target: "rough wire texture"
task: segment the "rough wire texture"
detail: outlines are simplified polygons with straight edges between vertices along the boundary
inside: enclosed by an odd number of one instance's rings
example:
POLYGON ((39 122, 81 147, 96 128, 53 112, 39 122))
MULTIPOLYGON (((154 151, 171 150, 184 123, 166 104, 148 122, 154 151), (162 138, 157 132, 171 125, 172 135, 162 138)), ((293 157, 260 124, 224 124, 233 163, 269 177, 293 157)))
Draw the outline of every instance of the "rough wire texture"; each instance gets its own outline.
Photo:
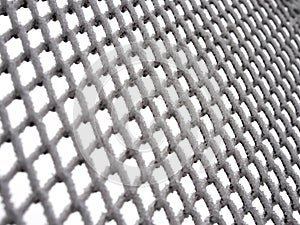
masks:
POLYGON ((11 1, 1 0, 0 15, 9 18, 11 28, 0 36, 0 76, 9 75, 15 89, 0 101, 1 132, 0 147, 12 145, 16 160, 8 172, 0 177, 0 195, 5 212, 0 218, 0 224, 24 224, 27 211, 39 204, 48 224, 62 224, 74 215, 86 224, 101 224, 111 221, 121 224, 127 224, 122 209, 129 202, 133 203, 137 211, 139 224, 152 224, 154 215, 160 210, 171 224, 193 223, 198 224, 230 224, 230 215, 236 224, 299 224, 300 161, 299 156, 300 138, 299 134, 300 96, 300 35, 298 2, 273 0, 209 0, 145 0, 68 1, 59 5, 55 0, 47 0, 48 13, 41 16, 37 5, 42 2, 31 0, 19 0, 11 1), (79 149, 73 127, 78 127, 81 123, 90 124, 97 138, 88 148, 92 149, 102 149, 111 155, 108 174, 117 173, 123 183, 128 183, 126 172, 117 162, 131 158, 135 159, 141 171, 139 185, 133 186, 124 185, 124 192, 113 202, 114 192, 107 187, 106 180, 85 163, 79 149), (150 77, 155 88, 154 93, 163 98, 169 111, 161 117, 154 102, 145 100, 121 121, 111 114, 114 126, 103 134, 95 117, 98 110, 112 111, 112 99, 122 97, 129 107, 133 104, 128 93, 121 87, 136 86, 142 96, 146 96, 146 89, 141 77, 150 77), (132 143, 122 124, 134 119, 141 128, 143 143, 147 142, 153 150, 155 158, 150 167, 145 166, 144 160, 139 153, 131 150, 136 143, 132 143), (160 152, 153 136, 154 129, 147 129, 140 113, 141 107, 149 107, 168 140, 169 147, 160 152), (92 85, 99 94, 98 106, 89 111, 85 98, 76 89, 78 85, 74 65, 81 66, 84 70, 83 86, 92 85), (12 200, 14 196, 10 184, 14 178, 24 174, 32 190, 22 203, 16 206, 12 200), (100 76, 111 76, 116 90, 108 96, 102 91, 103 83, 92 74, 91 55, 101 56, 102 66, 100 76), (39 146, 29 156, 25 155, 21 135, 30 127, 36 130, 40 139, 39 146), (56 172, 45 182, 41 183, 38 170, 33 165, 45 155, 53 163, 56 172), (129 77, 125 82, 121 81, 114 64, 108 63, 105 50, 108 46, 117 49, 118 64, 125 64, 129 77), (51 191, 59 186, 65 187, 69 201, 57 215, 52 204, 51 191), (110 136, 117 133, 121 134, 126 142, 127 150, 118 158, 114 157, 113 148, 108 141, 110 136), (27 111, 23 121, 12 127, 9 105, 20 101, 27 111), (39 111, 35 110, 30 92, 38 86, 46 90, 48 101, 39 111), (140 71, 135 71, 130 59, 124 52, 120 41, 126 38, 134 55, 139 57, 143 67, 140 71), (84 168, 89 181, 81 193, 76 189, 73 173, 77 168, 84 168), (74 122, 67 117, 68 103, 73 99, 79 100, 83 115, 74 122), (163 168, 169 177, 168 184, 161 190, 158 183, 153 181, 152 170, 158 167, 163 168), (92 196, 101 193, 96 205, 105 204, 105 210, 95 220, 87 203, 92 196), (44 118, 51 114, 58 117, 62 126, 50 138, 44 118), (140 184, 149 182, 154 199, 147 207, 138 193, 140 184), (14 38, 21 42, 24 51, 15 58, 11 58, 7 50, 7 43, 14 38), (25 86, 22 82, 22 77, 30 75, 20 72, 20 66, 27 62, 33 65, 34 78, 25 86), (176 154, 182 166, 179 173, 174 174, 170 164, 163 160, 169 154, 176 154), (41 54, 46 52, 55 58, 54 66, 46 72, 41 60, 41 54), (28 34, 34 29, 40 30, 43 40, 38 46, 33 47, 28 34), (179 144, 182 140, 187 140, 193 149, 193 156, 187 160, 179 144), (175 137, 166 123, 167 118, 176 118, 181 133, 175 137), (173 193, 178 196, 183 207, 176 213, 167 198, 173 193), (58 96, 53 83, 54 76, 60 82, 67 82, 67 91, 58 96), (30 12, 32 19, 23 25, 18 17, 18 11, 25 8, 30 12), (208 164, 202 149, 212 149, 217 161, 215 165, 208 164), (64 42, 71 45, 73 53, 67 61, 59 47, 64 42), (77 154, 64 166, 60 154, 74 149, 77 154), (154 63, 143 59, 143 50, 150 47, 155 57, 154 63), (191 117, 190 123, 186 123, 178 111, 179 107, 186 107, 191 117), (57 37, 52 37, 48 24, 58 23, 61 31, 57 37), (160 63, 170 56, 178 67, 178 72, 173 72, 168 64, 160 63), (174 104, 167 90, 171 85, 180 97, 174 104), (205 176, 200 178, 194 166, 198 163, 205 165, 205 176), (155 68, 161 68, 166 75, 166 82, 160 83, 155 68), (201 144, 193 135, 192 128, 199 129, 204 139, 201 144), (78 18, 77 25, 70 28, 67 18, 70 14, 78 18), (88 42, 84 50, 77 39, 79 35, 86 35, 88 42), (199 65, 201 59, 208 66, 208 73, 204 76, 199 65), (190 195, 186 188, 186 180, 190 180, 194 187, 190 195), (184 52, 187 62, 183 62, 176 56, 180 50, 184 52), (191 100, 196 98, 201 106, 200 110, 196 110, 191 100), (215 114, 215 106, 222 113, 221 121, 215 114), (143 47, 136 44, 138 35, 142 37, 143 47), (211 198, 211 189, 217 190, 217 198, 211 198), (184 90, 180 77, 188 84, 188 90, 184 90), (164 44, 166 53, 157 47, 159 42, 164 44), (60 148, 62 142, 71 143, 68 148, 60 148), (90 20, 86 20, 86 10, 93 14, 90 20), (123 19, 125 14, 131 15, 129 23, 123 19), (208 210, 208 216, 203 216, 204 207, 208 210), (213 129, 208 128, 207 121, 213 124, 213 129), (209 97, 202 92, 205 88, 209 93, 209 97), (200 201, 203 208, 195 207, 200 201), (175 43, 178 51, 171 48, 175 43), (115 25, 111 26, 112 21, 116 21, 115 25))

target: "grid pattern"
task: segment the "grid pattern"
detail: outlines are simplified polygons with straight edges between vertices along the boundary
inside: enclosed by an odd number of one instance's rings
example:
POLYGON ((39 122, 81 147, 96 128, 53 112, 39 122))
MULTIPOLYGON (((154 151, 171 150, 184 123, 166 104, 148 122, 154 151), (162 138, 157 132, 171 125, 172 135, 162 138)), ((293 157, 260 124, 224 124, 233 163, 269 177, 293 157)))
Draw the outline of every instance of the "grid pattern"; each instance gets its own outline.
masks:
POLYGON ((204 1, 188 0, 146 0, 66 1, 2 0, 0 7, 0 26, 5 19, 11 25, 0 35, 0 77, 10 78, 0 85, 11 85, 11 90, 0 99, 0 160, 9 160, 11 167, 1 168, 0 187, 0 205, 5 213, 0 216, 0 224, 31 224, 30 212, 40 212, 47 224, 62 224, 72 221, 81 221, 85 224, 102 224, 110 222, 118 224, 131 224, 123 209, 136 210, 137 217, 133 224, 156 224, 155 217, 159 212, 170 224, 267 224, 300 224, 299 206, 300 168, 299 152, 300 76, 300 39, 297 2, 290 1, 240 0, 204 1), (89 152, 102 150, 107 153, 110 164, 105 176, 118 175, 123 185, 123 192, 116 200, 106 180, 85 163, 84 157, 80 154, 82 147, 74 131, 82 124, 89 124, 96 138, 88 147, 89 152), (128 175, 121 163, 133 158, 141 171, 135 186, 125 185, 129 183, 128 175), (168 111, 161 114, 155 102, 143 97, 149 95, 144 81, 147 77, 153 85, 152 96, 162 98, 168 111), (95 87, 99 98, 93 107, 88 107, 87 101, 78 89, 78 87, 95 87), (114 134, 120 134, 127 146, 118 158, 108 140, 114 134), (133 142, 123 124, 131 121, 137 122, 142 135, 138 141, 133 142), (130 112, 120 119, 114 113, 113 99, 123 99, 130 112), (150 145, 154 156, 153 161, 146 166, 145 160, 138 151, 131 151, 146 143, 150 145), (113 124, 105 132, 101 129, 101 121, 94 119, 98 112, 107 110, 113 124), (152 172, 159 167, 167 174, 168 180, 162 189, 156 181, 152 172), (156 122, 153 127, 147 129, 141 110, 145 108, 149 108, 156 122), (72 121, 67 110, 75 100, 79 102, 82 114, 72 121), (162 130, 169 145, 161 151, 153 135, 158 130, 162 130), (182 168, 175 175, 170 163, 164 159, 171 154, 175 154, 182 168), (107 94, 103 89, 102 76, 110 76, 114 85, 114 90, 107 94), (136 87, 144 100, 134 104, 128 91, 128 87, 136 87), (154 199, 145 205, 141 185, 149 182, 150 192, 154 199), (98 78, 93 75, 91 60, 94 56, 102 62, 98 78), (175 135, 167 122, 170 118, 175 120, 180 130, 179 134, 175 135), (108 61, 106 53, 114 48, 118 56, 114 63, 108 61), (126 79, 117 73, 116 65, 125 65, 128 75, 126 79), (210 164, 204 153, 209 148, 218 162, 210 164), (193 154, 189 155, 179 145, 186 140, 191 147, 193 154), (153 52, 154 60, 149 62, 142 53, 149 48, 153 52), (131 62, 137 56, 143 67, 137 71, 131 62), (176 197, 181 206, 178 211, 170 201, 171 195, 176 197), (31 32, 39 32, 41 39, 40 43, 31 40, 31 32), (187 122, 180 113, 182 107, 187 108, 190 118, 187 122), (24 188, 24 193, 13 192, 19 181, 24 188), (27 22, 19 17, 22 10, 31 16, 27 22), (202 178, 196 167, 199 163, 206 169, 202 178), (39 170, 39 164, 49 165, 49 173, 39 170), (35 101, 36 95, 46 95, 46 102, 35 101), (166 61, 171 59, 178 68, 174 72, 166 61), (56 204, 58 193, 65 199, 64 204, 56 204), (192 133, 197 128, 203 137, 201 141, 192 133), (62 46, 69 46, 72 53, 66 56, 62 46), (122 48, 124 42, 130 46, 129 55, 122 48), (32 73, 22 73, 24 66, 32 68, 32 73), (179 97, 174 100, 169 92, 170 87, 179 97), (164 80, 159 79, 158 68, 166 75, 164 80), (84 187, 79 188, 80 179, 85 179, 84 187), (23 118, 15 114, 16 110, 25 114, 23 118), (184 63, 178 55, 183 53, 186 59, 184 63), (192 190, 187 190, 187 182, 192 183, 192 190), (157 48, 158 43, 162 43, 166 49, 157 48), (16 51, 17 42, 21 47, 21 52, 16 51), (207 72, 203 71, 203 61, 207 68, 207 72), (33 136, 39 140, 35 144, 33 136), (84 74, 79 77, 80 69, 84 74))

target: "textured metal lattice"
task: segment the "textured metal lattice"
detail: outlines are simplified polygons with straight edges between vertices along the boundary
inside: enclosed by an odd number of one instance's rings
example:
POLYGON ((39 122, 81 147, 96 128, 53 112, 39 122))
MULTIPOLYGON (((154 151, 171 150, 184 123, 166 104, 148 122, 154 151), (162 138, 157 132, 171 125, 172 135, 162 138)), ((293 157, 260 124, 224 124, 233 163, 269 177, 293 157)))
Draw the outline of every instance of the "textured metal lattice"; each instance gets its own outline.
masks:
POLYGON ((163 224, 164 219, 171 224, 299 224, 300 161, 299 157, 300 135, 299 129, 300 99, 300 52, 299 1, 263 0, 152 0, 106 0, 66 1, 2 0, 0 7, 0 183, 0 224, 105 224, 163 224), (109 162, 103 176, 86 160, 75 130, 82 125, 89 125, 95 137, 87 147, 88 154, 97 151, 106 152, 109 162), (140 172, 133 185, 129 185, 129 172, 124 165, 126 160, 133 160, 140 172), (113 135, 121 135, 125 143, 125 149, 117 156, 116 149, 109 141, 113 135), (85 87, 93 87, 97 94, 94 106, 90 108, 82 91, 85 87), (114 113, 114 99, 122 99, 128 110, 121 119, 114 113), (134 142, 124 124, 135 121, 141 134, 134 142), (101 126, 103 121, 95 116, 102 111, 106 112, 113 123, 104 132, 101 126), (154 159, 145 158, 136 148, 147 143, 150 147, 154 159), (155 119, 153 126, 147 128, 142 112, 147 107, 155 119), (161 150, 154 133, 161 130, 167 141, 167 146, 161 150), (110 77, 114 89, 109 94, 103 88, 102 77, 110 77), (108 179, 113 175, 119 177, 119 186, 123 191, 113 189, 108 179), (70 118, 75 100, 80 104, 80 115, 74 119, 70 118), (137 89, 142 101, 133 102, 129 91, 130 87, 137 89), (162 183, 154 177, 154 171, 159 168, 168 178, 162 183), (171 161, 165 160, 172 154, 179 163, 179 170, 175 172, 171 161), (162 114, 155 101, 159 96, 166 106, 166 112, 162 114), (171 119, 179 129, 178 135, 168 123, 171 119), (145 56, 146 49, 153 53, 153 61, 145 56), (126 73, 118 73, 117 66, 123 66, 126 73), (109 56, 112 51, 117 51, 113 62, 109 56), (94 71, 95 62, 100 64, 95 77, 94 71), (137 71, 133 58, 142 66, 137 71), (188 115, 188 120, 181 114, 183 108, 188 115), (200 135, 195 135, 195 130, 199 131, 200 135))

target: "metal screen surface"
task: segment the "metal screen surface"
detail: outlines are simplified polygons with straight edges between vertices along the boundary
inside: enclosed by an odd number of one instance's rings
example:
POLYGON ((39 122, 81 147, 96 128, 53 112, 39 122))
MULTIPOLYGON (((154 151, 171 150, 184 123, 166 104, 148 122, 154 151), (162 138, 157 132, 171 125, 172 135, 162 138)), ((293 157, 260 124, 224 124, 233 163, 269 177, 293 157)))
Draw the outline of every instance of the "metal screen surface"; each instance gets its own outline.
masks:
POLYGON ((2 0, 0 4, 0 224, 300 224, 300 162, 299 158, 300 134, 300 50, 300 1, 260 0, 115 0, 68 0, 62 1, 2 0))

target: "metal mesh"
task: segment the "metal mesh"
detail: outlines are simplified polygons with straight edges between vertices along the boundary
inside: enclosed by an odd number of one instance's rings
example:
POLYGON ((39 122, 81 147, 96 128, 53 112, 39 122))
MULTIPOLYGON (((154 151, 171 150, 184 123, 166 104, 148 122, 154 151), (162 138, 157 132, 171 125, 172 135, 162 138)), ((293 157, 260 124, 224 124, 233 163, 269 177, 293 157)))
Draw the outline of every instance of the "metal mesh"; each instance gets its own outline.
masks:
POLYGON ((300 95, 299 88, 300 52, 299 1, 233 0, 211 1, 181 0, 146 0, 66 1, 2 0, 0 10, 0 90, 0 224, 154 224, 232 224, 300 224, 299 189, 300 185, 299 134, 300 95), (82 153, 83 147, 75 132, 80 125, 89 126, 95 137, 85 149, 89 155, 96 151, 107 154, 108 166, 101 175, 82 153), (140 173, 136 178, 135 185, 130 185, 130 174, 124 165, 126 160, 133 160, 140 173), (93 87, 97 93, 95 103, 92 107, 88 107, 88 101, 81 90, 86 87, 93 87), (110 138, 115 135, 122 136, 125 146, 118 156, 110 138), (125 125, 130 122, 135 122, 141 135, 133 141, 125 125), (121 98, 127 109, 124 116, 119 119, 113 102, 121 98), (102 111, 107 113, 112 123, 104 132, 102 128, 103 121, 95 116, 102 111), (149 109, 156 123, 147 128, 142 109, 149 109), (167 145, 162 149, 154 136, 160 130, 167 140, 167 145), (146 144, 150 146, 152 157, 143 155, 134 149, 146 144), (110 77, 114 88, 109 94, 105 90, 102 77, 110 77), (80 115, 74 119, 70 118, 75 100, 80 105, 80 115), (109 183, 110 176, 118 176, 122 192, 109 183), (129 88, 135 88, 141 97, 141 101, 133 102, 129 88), (178 172, 173 169, 173 161, 165 160, 172 154, 180 164, 178 172), (157 168, 168 178, 163 183, 154 176, 157 168), (159 96, 167 107, 163 114, 155 101, 159 96), (153 61, 144 56, 147 49, 153 53, 153 61), (101 64, 96 76, 93 70, 95 61, 101 64), (180 132, 174 132, 168 121, 173 121, 180 132), (112 63, 109 57, 110 51, 116 51, 116 57, 112 63), (127 75, 118 72, 117 66, 123 65, 127 75), (133 58, 138 61, 142 68, 136 69, 133 58), (183 109, 188 113, 188 120, 181 113, 183 109), (201 134, 195 136, 195 129, 201 134))

